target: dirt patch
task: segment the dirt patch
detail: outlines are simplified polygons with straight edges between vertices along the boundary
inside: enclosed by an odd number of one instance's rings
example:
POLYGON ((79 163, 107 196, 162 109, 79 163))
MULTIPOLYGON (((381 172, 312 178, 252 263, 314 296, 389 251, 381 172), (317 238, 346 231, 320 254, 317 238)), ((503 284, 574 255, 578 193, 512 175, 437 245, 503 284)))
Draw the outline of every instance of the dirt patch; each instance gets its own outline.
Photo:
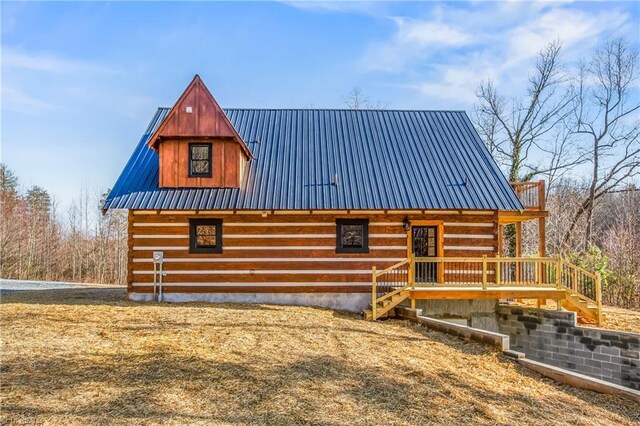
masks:
POLYGON ((137 303, 124 300, 124 290, 104 289, 76 289, 2 294, 1 315, 2 367, 0 373, 2 397, 2 419, 4 423, 75 424, 95 423, 100 424, 306 424, 319 425, 364 424, 587 424, 596 420, 601 424, 629 425, 640 419, 640 407, 631 400, 560 386, 514 364, 492 349, 401 321, 367 322, 354 315, 313 308, 228 304, 169 304, 137 303))

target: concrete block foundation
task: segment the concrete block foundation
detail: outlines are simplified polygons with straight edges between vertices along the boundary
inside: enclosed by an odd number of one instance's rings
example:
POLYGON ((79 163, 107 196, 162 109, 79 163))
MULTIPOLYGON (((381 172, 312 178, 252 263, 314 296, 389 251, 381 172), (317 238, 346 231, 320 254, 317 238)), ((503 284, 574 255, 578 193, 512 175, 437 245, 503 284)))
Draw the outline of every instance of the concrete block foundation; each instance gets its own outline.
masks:
POLYGON ((498 307, 498 300, 475 300, 465 299, 463 300, 416 300, 416 308, 421 309, 424 315, 429 317, 443 320, 452 319, 466 319, 469 326, 475 328, 496 332, 500 331, 496 315, 496 310, 498 307))
MULTIPOLYGON (((162 301, 171 303, 190 302, 237 303, 264 304, 307 306, 320 307, 359 313, 368 307, 371 302, 371 295, 367 293, 164 293, 162 301)), ((130 300, 139 301, 154 301, 154 294, 130 292, 128 296, 130 300)))

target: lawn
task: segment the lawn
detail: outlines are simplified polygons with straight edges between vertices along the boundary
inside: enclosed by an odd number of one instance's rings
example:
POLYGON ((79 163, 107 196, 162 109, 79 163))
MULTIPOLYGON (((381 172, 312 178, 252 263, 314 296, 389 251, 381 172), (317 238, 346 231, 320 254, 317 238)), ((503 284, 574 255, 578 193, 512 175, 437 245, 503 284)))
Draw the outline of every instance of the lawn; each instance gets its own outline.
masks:
POLYGON ((359 424, 594 424, 629 425, 640 420, 640 406, 630 400, 561 386, 516 365, 492 349, 401 321, 367 322, 356 316, 323 309, 258 305, 164 304, 125 302, 123 289, 72 289, 2 294, 1 315, 2 364, 0 369, 3 423, 72 424, 301 424, 324 425, 359 424))

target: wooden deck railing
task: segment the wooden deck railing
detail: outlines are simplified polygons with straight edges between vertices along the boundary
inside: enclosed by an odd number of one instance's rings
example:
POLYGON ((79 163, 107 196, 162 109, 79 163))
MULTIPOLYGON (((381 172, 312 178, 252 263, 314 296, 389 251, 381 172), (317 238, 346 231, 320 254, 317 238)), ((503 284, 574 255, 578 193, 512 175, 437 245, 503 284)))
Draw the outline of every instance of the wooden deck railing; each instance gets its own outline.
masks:
POLYGON ((476 287, 480 286, 485 289, 489 287, 509 286, 524 287, 528 286, 541 287, 557 287, 559 283, 555 280, 558 275, 559 261, 553 258, 512 258, 490 257, 485 256, 476 258, 444 258, 412 257, 410 260, 416 273, 414 277, 416 286, 426 285, 431 286, 464 287, 476 287))
POLYGON ((536 182, 510 182, 516 194, 524 206, 528 210, 534 210, 545 211, 545 182, 543 180, 536 182))
POLYGON ((404 260, 378 272, 374 266, 372 270, 372 300, 371 304, 373 319, 377 319, 377 314, 376 310, 378 303, 388 299, 406 289, 412 280, 410 267, 412 266, 409 258, 404 260))
POLYGON ((373 267, 372 280, 372 306, 374 310, 377 303, 387 299, 400 292, 408 289, 419 290, 423 288, 479 288, 483 290, 506 288, 552 288, 566 291, 585 303, 597 306, 598 319, 601 313, 601 285, 599 275, 585 270, 560 258, 536 257, 505 258, 501 257, 450 258, 417 257, 412 256, 382 271, 377 271, 373 267))

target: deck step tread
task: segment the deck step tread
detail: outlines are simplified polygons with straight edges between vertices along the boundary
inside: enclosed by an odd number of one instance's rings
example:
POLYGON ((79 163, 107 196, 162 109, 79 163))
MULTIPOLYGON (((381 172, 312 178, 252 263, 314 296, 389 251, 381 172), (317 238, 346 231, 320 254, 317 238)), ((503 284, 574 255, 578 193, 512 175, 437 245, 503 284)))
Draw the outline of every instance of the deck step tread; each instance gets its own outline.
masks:
MULTIPOLYGON (((404 290, 394 295, 388 299, 382 301, 376 302, 376 319, 382 317, 387 316, 390 311, 396 306, 403 301, 408 298, 410 293, 409 290, 404 290)), ((363 315, 365 319, 373 319, 373 314, 371 306, 363 311, 363 315)))

